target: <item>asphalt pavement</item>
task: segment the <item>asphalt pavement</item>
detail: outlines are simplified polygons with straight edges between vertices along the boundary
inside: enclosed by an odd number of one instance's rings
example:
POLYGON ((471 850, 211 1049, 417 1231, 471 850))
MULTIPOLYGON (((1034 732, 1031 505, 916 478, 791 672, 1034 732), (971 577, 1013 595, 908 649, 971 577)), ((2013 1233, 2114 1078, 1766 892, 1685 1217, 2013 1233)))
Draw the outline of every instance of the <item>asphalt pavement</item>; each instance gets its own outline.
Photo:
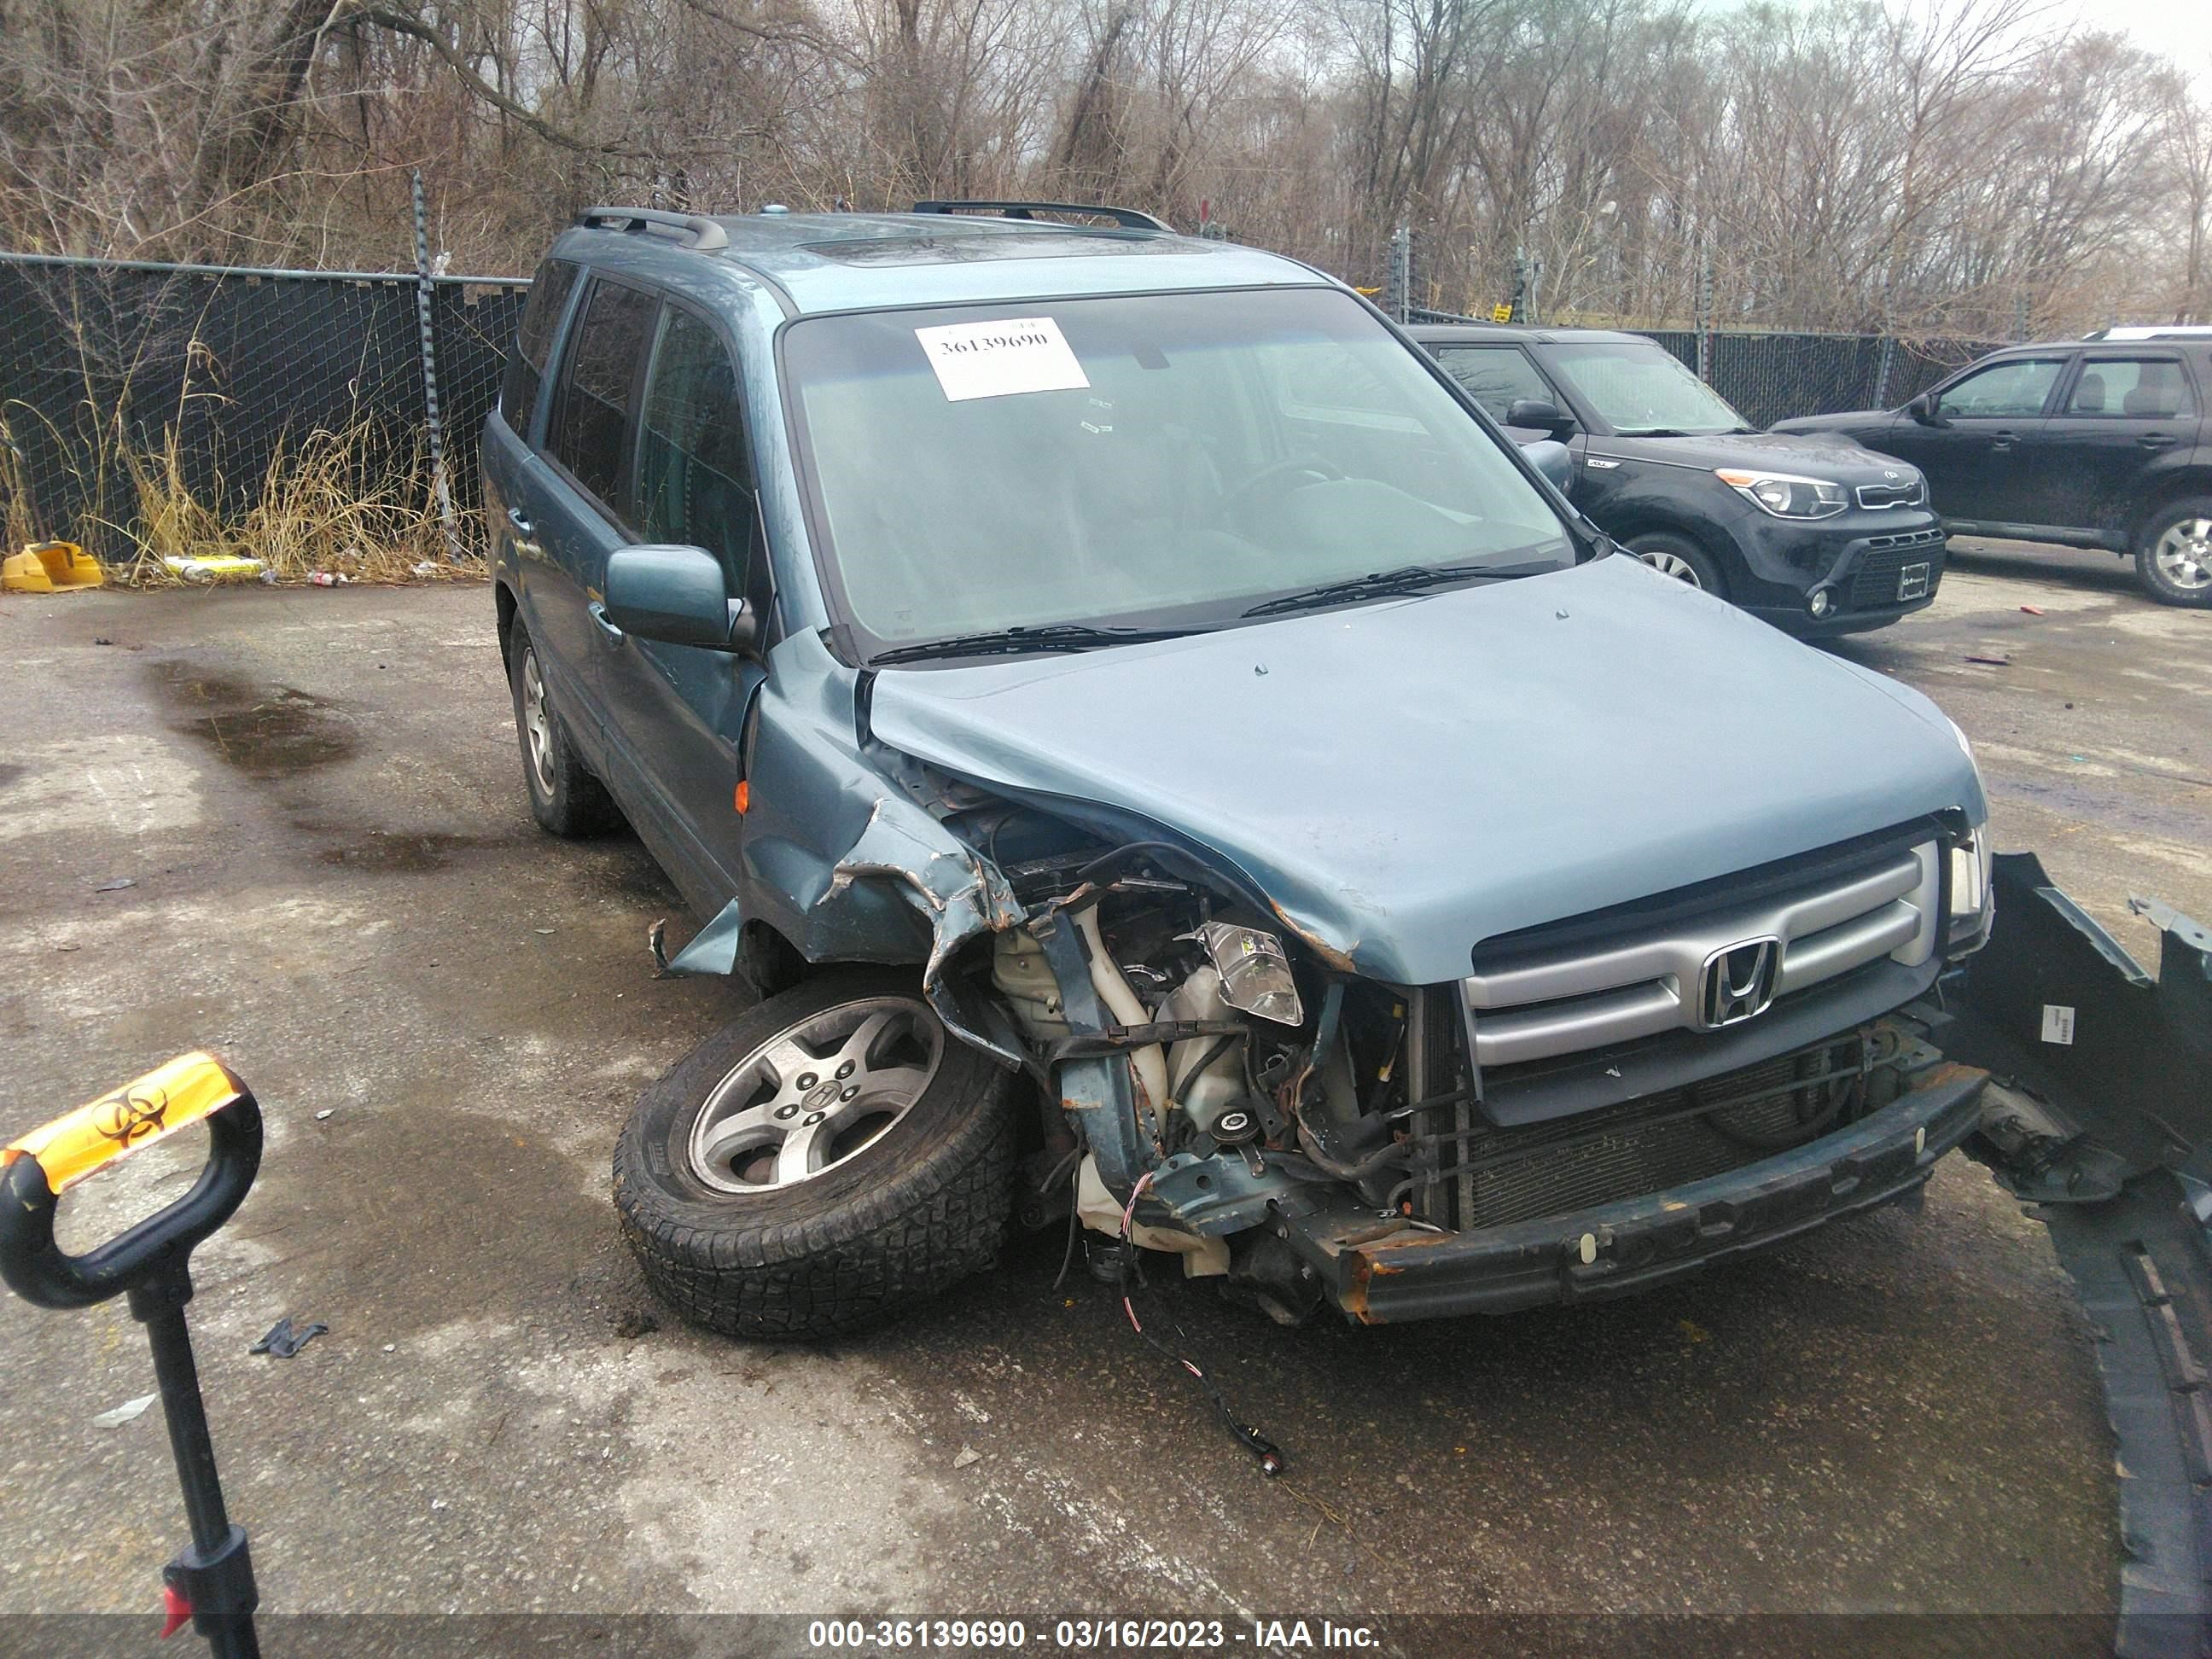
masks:
MULTIPOLYGON (((531 824, 483 586, 116 594, 0 600, 1 1132, 10 1135, 191 1047, 214 1047, 261 1092, 270 1125, 263 1180, 237 1219, 202 1252, 193 1326, 234 1509, 252 1527, 265 1607, 285 1613, 1160 1613, 1235 1621, 1269 1613, 1961 1612, 2108 1614, 2121 1572, 2112 1453, 2084 1325, 2040 1227, 1962 1157, 1941 1167, 1921 1210, 1880 1212, 1674 1289, 1586 1310, 1394 1329, 1279 1328, 1181 1282, 1160 1286, 1157 1306, 1292 1464, 1267 1483, 1187 1380, 1132 1337, 1106 1288, 1060 1269, 1059 1235, 1018 1244, 1000 1270, 885 1330, 826 1348, 742 1346, 662 1319, 620 1244, 607 1192, 611 1145, 635 1092, 739 1006, 725 983, 653 979, 646 933, 681 907, 634 839, 562 844, 531 824), (247 1354, 279 1316, 331 1327, 295 1359, 247 1354)), ((1929 690, 1978 744, 2002 849, 2031 847, 2092 913, 2152 960, 2156 935, 2124 907, 2143 891, 2212 921, 2212 617, 2158 608, 2106 556, 1964 547, 1933 611, 1838 649, 1929 690)), ((64 1316, 5 1301, 0 1318, 0 1613, 153 1613, 158 1567, 184 1535, 158 1410, 110 1428, 94 1416, 152 1389, 143 1343, 121 1303, 64 1316)), ((179 1190, 199 1154, 162 1146, 68 1200, 68 1240, 83 1244, 179 1190)), ((1696 721, 1694 680, 1664 677, 1696 721)))

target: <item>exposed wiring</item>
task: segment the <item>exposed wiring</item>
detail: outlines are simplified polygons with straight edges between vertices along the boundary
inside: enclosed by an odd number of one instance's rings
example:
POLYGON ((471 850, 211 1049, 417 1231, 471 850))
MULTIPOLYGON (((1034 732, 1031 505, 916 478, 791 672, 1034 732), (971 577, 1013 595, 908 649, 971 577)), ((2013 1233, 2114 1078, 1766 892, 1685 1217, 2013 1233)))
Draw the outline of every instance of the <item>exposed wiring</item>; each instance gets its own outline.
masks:
POLYGON ((1304 1153, 1314 1164, 1337 1180, 1358 1182, 1405 1158, 1412 1142, 1390 1141, 1355 1162, 1347 1164, 1327 1152, 1294 1103, 1293 1114, 1304 1153))
POLYGON ((1067 1235, 1061 1264, 1052 1286, 1053 1291, 1057 1292, 1065 1282, 1073 1260, 1077 1239, 1079 1230, 1079 1213, 1072 1202, 1069 1212, 1067 1235))
POLYGON ((1217 1383, 1204 1370, 1188 1358, 1172 1350, 1145 1329, 1133 1306, 1128 1266, 1135 1247, 1131 1235, 1135 1206, 1152 1183, 1153 1172, 1147 1170, 1134 1185, 1121 1215, 1121 1233, 1124 1264, 1121 1287, 1122 1305, 1133 1331, 1149 1346, 1188 1372, 1205 1389, 1218 1413, 1236 1438, 1258 1458, 1262 1474, 1271 1479, 1280 1475, 1287 1465, 1280 1449, 1237 1415, 1217 1383))

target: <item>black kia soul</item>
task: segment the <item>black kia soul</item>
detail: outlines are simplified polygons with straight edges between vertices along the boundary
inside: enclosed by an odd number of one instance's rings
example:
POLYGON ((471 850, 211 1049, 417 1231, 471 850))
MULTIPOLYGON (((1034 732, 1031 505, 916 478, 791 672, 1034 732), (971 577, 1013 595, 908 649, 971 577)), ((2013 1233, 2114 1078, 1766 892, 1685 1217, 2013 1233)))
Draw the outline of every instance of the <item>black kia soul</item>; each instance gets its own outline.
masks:
POLYGON ((1575 456, 1571 499, 1583 513, 1648 564, 1717 593, 1793 635, 1818 636, 1877 629, 1932 602, 1942 572, 1947 533, 1929 505, 1925 481, 1913 466, 1845 441, 1763 435, 1664 349, 1644 337, 1611 331, 1449 325, 1408 331, 1498 421, 1521 432, 1540 432, 1566 442, 1575 456))

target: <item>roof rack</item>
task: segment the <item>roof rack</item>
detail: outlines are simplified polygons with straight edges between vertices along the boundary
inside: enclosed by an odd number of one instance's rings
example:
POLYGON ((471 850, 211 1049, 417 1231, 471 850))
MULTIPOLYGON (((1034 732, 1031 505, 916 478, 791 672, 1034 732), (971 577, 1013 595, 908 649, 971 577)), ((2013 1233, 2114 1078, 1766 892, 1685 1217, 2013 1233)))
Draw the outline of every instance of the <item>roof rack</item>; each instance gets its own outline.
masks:
POLYGON ((2212 335, 2212 325, 2174 324, 2171 325, 2117 325, 2094 331, 2082 337, 2086 342, 2123 342, 2200 338, 2212 335))
POLYGON ((720 225, 704 216, 650 209, 602 206, 589 209, 579 215, 575 222, 580 227, 640 232, 653 231, 681 234, 689 237, 688 246, 695 251, 713 252, 727 247, 727 235, 720 225))
POLYGON ((1032 222, 1037 213, 1078 214, 1111 219, 1118 227, 1174 234, 1170 226, 1157 217, 1137 210, 1097 204, 1081 204, 1042 201, 963 200, 916 201, 914 213, 943 215, 997 212, 1006 218, 1032 222))

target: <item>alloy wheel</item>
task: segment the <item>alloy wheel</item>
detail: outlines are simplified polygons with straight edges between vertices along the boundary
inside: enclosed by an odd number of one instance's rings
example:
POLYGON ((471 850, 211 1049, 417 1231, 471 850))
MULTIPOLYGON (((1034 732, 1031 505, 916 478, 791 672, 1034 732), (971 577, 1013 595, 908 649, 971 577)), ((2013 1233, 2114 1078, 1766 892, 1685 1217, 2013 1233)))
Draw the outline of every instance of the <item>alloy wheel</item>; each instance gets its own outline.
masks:
POLYGON ((2212 586, 2212 518, 2185 519, 2168 527, 2160 537, 2152 556, 2161 575, 2178 588, 2194 592, 2212 586))
POLYGON ((717 1191, 738 1194, 778 1190, 815 1177, 845 1163, 882 1135, 921 1098, 935 1073, 943 1049, 942 1028, 926 1004, 907 998, 878 998, 836 1005, 795 1023, 754 1050, 723 1076, 708 1094, 689 1138, 689 1160, 693 1176, 717 1191))
POLYGON ((554 792, 553 741, 550 714, 542 677, 534 649, 526 649, 522 664, 522 721, 533 778, 541 796, 550 797, 554 792))
POLYGON ((1702 587, 1703 584, 1694 566, 1678 555, 1664 550, 1651 550, 1637 553, 1636 557, 1662 574, 1694 587, 1702 587))

